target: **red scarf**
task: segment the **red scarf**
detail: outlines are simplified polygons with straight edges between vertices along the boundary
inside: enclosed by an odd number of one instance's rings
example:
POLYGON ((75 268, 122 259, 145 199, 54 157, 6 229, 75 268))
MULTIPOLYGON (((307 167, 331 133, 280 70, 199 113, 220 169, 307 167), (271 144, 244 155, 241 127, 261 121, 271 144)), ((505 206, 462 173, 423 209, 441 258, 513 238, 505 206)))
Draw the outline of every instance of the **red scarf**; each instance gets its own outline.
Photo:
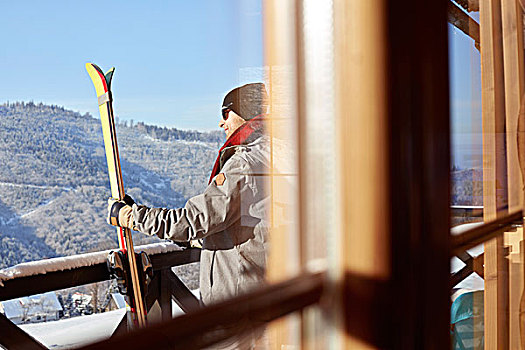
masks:
POLYGON ((222 147, 220 148, 219 153, 214 165, 208 184, 210 184, 212 180, 219 172, 220 162, 220 158, 223 150, 228 147, 233 146, 247 144, 247 140, 253 135, 257 132, 261 132, 263 125, 263 118, 267 115, 261 114, 249 120, 231 134, 222 147))

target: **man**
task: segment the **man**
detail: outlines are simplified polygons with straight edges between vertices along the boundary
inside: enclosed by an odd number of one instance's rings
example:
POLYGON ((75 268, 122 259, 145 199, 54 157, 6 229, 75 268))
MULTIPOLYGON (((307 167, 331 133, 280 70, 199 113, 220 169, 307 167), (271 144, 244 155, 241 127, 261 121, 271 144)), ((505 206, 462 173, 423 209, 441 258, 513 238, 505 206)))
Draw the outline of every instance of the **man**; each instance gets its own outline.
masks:
POLYGON ((266 185, 269 163, 269 139, 264 133, 264 120, 267 109, 267 94, 263 83, 252 83, 234 89, 225 96, 222 108, 222 118, 219 125, 226 132, 227 140, 220 150, 211 175, 208 186, 203 193, 189 199, 183 208, 174 209, 152 208, 136 204, 131 200, 124 201, 108 200, 108 223, 115 222, 110 218, 117 219, 117 225, 162 238, 180 242, 187 242, 197 239, 203 240, 200 267, 200 282, 201 304, 206 305, 236 296, 254 289, 264 281, 266 265, 267 235, 269 225, 267 211, 269 200, 266 185))

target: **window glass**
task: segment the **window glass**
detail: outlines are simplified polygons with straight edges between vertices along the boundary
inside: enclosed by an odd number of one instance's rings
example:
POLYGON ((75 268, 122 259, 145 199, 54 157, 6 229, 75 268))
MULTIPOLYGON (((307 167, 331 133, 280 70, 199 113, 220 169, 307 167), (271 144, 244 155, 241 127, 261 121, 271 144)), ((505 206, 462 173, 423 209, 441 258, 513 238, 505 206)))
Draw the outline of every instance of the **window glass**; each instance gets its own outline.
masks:
MULTIPOLYGON (((111 86, 116 128, 125 191, 139 204, 154 208, 176 209, 180 219, 194 209, 192 221, 176 232, 180 235, 190 232, 193 238, 223 231, 220 240, 194 240, 192 244, 202 246, 217 268, 207 267, 207 277, 199 278, 199 263, 178 267, 175 273, 199 296, 199 284, 205 279, 219 284, 224 278, 212 275, 228 267, 228 258, 214 256, 228 251, 231 256, 238 253, 233 246, 243 247, 246 258, 239 270, 248 270, 243 280, 230 277, 228 289, 236 283, 249 290, 264 278, 267 233, 270 224, 267 213, 269 161, 266 112, 268 100, 250 95, 253 91, 242 90, 226 115, 222 107, 228 92, 250 83, 267 83, 257 92, 262 96, 270 93, 267 68, 263 67, 262 5, 260 1, 229 0, 192 2, 93 2, 85 4, 58 1, 46 4, 34 2, 4 4, 3 12, 9 14, 2 23, 4 45, 0 57, 0 264, 2 278, 28 262, 118 248, 116 229, 107 223, 107 200, 111 194, 97 96, 84 66, 88 61, 98 65, 104 72, 116 66, 111 86), (219 158, 219 151, 234 130, 233 113, 244 123, 259 117, 231 146, 231 150, 219 158), (258 229, 256 242, 244 245, 258 229), (244 155, 235 157, 235 166, 230 160, 237 149, 244 155), (188 211, 180 210, 196 195, 188 211), (210 202, 220 194, 224 204, 210 202), (215 212, 205 212, 209 203, 215 212), (229 221, 221 224, 221 214, 229 221), (203 215, 207 218, 201 223, 198 215, 203 215), (226 172, 221 183, 219 175, 226 172)), ((133 232, 134 246, 157 243, 169 251, 183 249, 158 237, 133 232)), ((215 301, 236 295, 232 292, 207 300, 215 301)), ((59 317, 72 317, 80 313, 71 311, 59 317)), ((64 269, 72 267, 52 259, 64 269)), ((36 264, 33 271, 47 268, 36 264)))
MULTIPOLYGON (((481 71, 479 45, 475 40, 453 25, 449 23, 450 77, 451 141, 451 184, 452 226, 469 222, 480 221, 482 216, 483 196, 482 122, 481 115, 481 71)), ((473 17, 478 17, 476 13, 472 13, 473 17)))
MULTIPOLYGON (((460 234, 483 223, 483 144, 482 123, 480 46, 472 36, 471 26, 461 29, 449 22, 450 105, 451 131, 451 233, 455 235, 460 234)), ((457 280, 451 291, 451 324, 453 348, 457 348, 467 342, 476 348, 483 347, 483 300, 484 278, 471 270, 461 280, 457 280), (460 311, 470 307, 474 311, 467 319, 459 319, 460 311)), ((464 252, 459 258, 455 256, 451 259, 451 274, 459 274, 470 266, 473 266, 472 261, 477 257, 483 256, 483 244, 464 252)), ((460 15, 471 15, 479 24, 479 12, 469 12, 454 4, 460 15)))

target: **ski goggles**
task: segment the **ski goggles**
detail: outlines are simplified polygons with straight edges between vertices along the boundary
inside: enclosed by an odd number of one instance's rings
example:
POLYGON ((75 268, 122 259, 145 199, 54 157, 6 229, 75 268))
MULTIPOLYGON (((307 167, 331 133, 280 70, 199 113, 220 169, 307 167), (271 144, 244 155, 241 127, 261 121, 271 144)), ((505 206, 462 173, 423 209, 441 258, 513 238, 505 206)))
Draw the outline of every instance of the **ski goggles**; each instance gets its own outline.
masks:
POLYGON ((223 106, 222 109, 222 118, 225 122, 227 120, 229 116, 229 112, 232 110, 229 107, 234 103, 230 103, 226 106, 223 106))

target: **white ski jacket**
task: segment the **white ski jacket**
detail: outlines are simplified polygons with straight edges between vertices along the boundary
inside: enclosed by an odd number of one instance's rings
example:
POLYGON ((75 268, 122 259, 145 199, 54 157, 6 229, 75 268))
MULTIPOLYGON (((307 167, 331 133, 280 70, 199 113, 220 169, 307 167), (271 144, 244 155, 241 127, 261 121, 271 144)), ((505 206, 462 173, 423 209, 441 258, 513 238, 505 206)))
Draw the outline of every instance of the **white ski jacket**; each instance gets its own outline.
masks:
POLYGON ((222 151, 221 158, 228 152, 234 153, 222 166, 219 174, 215 176, 203 193, 189 199, 183 208, 175 209, 154 208, 133 204, 133 212, 136 228, 143 233, 177 241, 187 241, 202 238, 202 249, 200 265, 200 284, 201 302, 206 305, 239 295, 255 288, 264 282, 266 269, 267 235, 269 228, 268 216, 269 200, 267 183, 269 179, 269 141, 267 136, 262 136, 245 145, 230 146, 222 151))

